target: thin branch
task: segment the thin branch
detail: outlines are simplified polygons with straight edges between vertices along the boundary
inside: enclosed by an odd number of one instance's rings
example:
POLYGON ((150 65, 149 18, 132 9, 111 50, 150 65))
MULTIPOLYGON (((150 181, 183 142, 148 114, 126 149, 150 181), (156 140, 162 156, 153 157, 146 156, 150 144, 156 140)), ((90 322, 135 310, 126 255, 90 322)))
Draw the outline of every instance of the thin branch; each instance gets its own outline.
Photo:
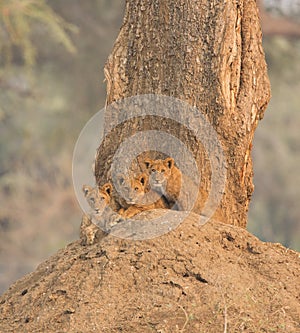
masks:
POLYGON ((184 332, 185 328, 187 325, 189 321, 189 318, 187 313, 185 309, 179 304, 178 305, 183 311, 185 315, 186 319, 186 320, 181 330, 182 333, 184 332))

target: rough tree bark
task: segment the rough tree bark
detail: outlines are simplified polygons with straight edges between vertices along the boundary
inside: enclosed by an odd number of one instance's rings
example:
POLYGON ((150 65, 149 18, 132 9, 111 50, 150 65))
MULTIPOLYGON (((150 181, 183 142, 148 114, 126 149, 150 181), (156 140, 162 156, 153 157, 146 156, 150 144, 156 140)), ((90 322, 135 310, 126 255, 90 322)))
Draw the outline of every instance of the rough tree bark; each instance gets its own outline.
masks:
MULTIPOLYGON (((127 0, 123 25, 105 68, 107 83, 107 103, 109 104, 122 98, 149 93, 176 97, 199 109, 215 128, 226 155, 228 169, 225 193, 214 217, 224 222, 245 227, 247 222, 247 212, 253 188, 252 180, 253 174, 251 155, 252 140, 259 120, 262 118, 270 97, 270 88, 264 54, 262 47, 262 39, 257 6, 255 0, 235 0, 221 1, 201 0, 197 1, 183 0, 127 0)), ((108 178, 109 164, 117 146, 128 136, 138 131, 152 126, 156 129, 167 130, 162 122, 152 122, 147 118, 145 122, 135 119, 119 128, 99 148, 95 168, 96 179, 99 184, 108 178)), ((181 128, 178 137, 189 145, 202 169, 200 201, 206 200, 209 190, 209 168, 203 165, 206 154, 199 152, 199 144, 181 128)), ((193 211, 200 213, 203 201, 193 211)), ((170 133, 178 133, 178 129, 170 133)))

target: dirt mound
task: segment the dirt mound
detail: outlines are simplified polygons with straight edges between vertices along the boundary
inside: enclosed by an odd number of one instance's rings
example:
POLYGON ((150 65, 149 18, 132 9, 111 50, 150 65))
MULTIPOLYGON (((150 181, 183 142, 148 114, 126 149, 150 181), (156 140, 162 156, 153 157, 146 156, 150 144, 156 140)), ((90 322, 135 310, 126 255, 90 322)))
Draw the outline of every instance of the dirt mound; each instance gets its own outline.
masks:
POLYGON ((92 246, 82 247, 78 241, 71 244, 43 263, 32 273, 17 281, 0 299, 0 332, 99 332, 103 333, 126 332, 156 332, 165 333, 188 332, 256 332, 299 332, 300 315, 299 302, 299 279, 300 275, 299 254, 280 245, 263 243, 246 231, 237 227, 214 222, 210 222, 199 228, 195 216, 191 216, 174 231, 152 240, 140 241, 123 240, 110 236, 105 237, 101 242, 92 246))

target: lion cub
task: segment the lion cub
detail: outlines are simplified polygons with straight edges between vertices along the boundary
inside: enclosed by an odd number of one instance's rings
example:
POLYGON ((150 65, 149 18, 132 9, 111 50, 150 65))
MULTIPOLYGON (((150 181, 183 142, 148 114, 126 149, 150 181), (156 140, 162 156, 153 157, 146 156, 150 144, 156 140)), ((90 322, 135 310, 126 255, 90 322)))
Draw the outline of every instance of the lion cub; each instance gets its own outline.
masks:
POLYGON ((139 213, 148 210, 156 209, 161 208, 170 208, 165 198, 157 193, 148 189, 148 178, 147 174, 142 174, 137 177, 132 177, 127 178, 123 176, 119 176, 118 182, 122 189, 122 194, 124 195, 126 202, 130 206, 126 209, 123 208, 119 210, 119 214, 126 218, 130 218, 139 213))
POLYGON ((108 233, 110 228, 114 225, 120 221, 121 217, 116 213, 112 212, 109 206, 111 201, 112 185, 109 183, 107 183, 100 188, 98 186, 94 187, 94 188, 88 185, 84 185, 82 189, 84 193, 86 199, 90 207, 92 212, 89 214, 84 214, 82 218, 80 229, 80 237, 82 244, 89 245, 95 243, 96 239, 101 239, 108 233))
POLYGON ((159 159, 157 160, 145 159, 144 161, 147 171, 149 175, 149 182, 151 189, 159 193, 164 196, 167 200, 171 208, 172 208, 176 202, 180 211, 181 209, 180 205, 177 201, 179 197, 180 192, 182 183, 182 173, 175 165, 174 158, 169 157, 164 160, 159 159))

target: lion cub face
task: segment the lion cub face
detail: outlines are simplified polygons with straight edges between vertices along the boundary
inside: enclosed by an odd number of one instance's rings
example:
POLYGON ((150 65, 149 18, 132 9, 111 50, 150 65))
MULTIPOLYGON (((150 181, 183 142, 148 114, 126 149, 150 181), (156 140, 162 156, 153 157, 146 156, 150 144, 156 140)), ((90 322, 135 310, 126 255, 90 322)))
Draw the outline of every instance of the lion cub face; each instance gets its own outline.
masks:
POLYGON ((160 188, 165 187, 166 184, 172 173, 172 169, 174 165, 174 159, 172 158, 167 158, 164 160, 159 159, 157 160, 145 159, 145 165, 148 171, 149 175, 149 181, 151 188, 160 188))
POLYGON ((146 174, 142 174, 137 177, 125 177, 121 174, 118 178, 118 181, 121 188, 121 192, 123 196, 127 203, 131 205, 141 203, 145 194, 147 182, 148 182, 148 178, 146 174))
POLYGON ((84 193, 86 199, 89 205, 96 213, 96 214, 100 214, 104 211, 105 207, 109 205, 111 199, 112 185, 109 183, 104 184, 100 189, 98 186, 94 187, 92 187, 88 185, 84 185, 82 189, 84 193))

